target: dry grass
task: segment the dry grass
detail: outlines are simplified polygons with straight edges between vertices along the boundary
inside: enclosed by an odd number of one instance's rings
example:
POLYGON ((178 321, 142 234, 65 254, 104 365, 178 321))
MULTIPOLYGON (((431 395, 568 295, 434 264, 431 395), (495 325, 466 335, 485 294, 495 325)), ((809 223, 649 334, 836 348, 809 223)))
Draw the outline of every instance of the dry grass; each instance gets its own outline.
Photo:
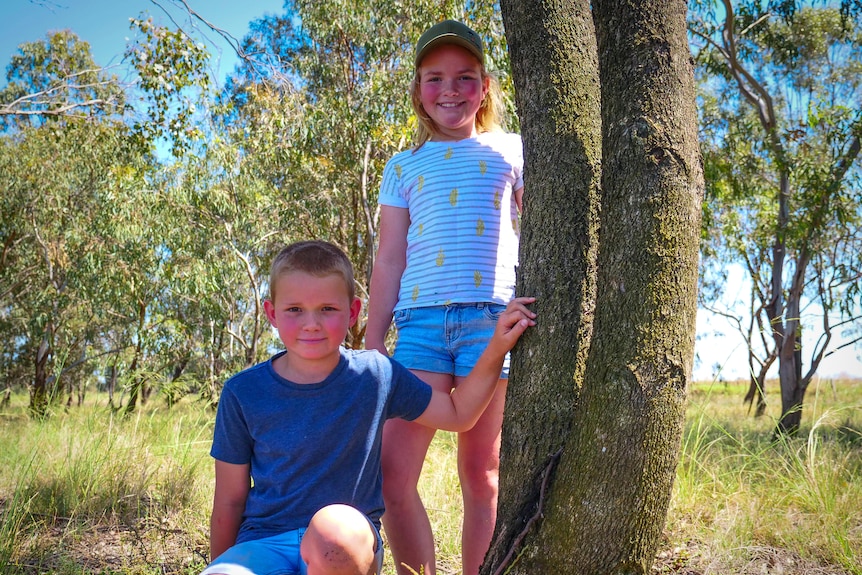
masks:
MULTIPOLYGON (((188 399, 170 412, 156 401, 131 419, 120 419, 96 404, 37 423, 25 416, 24 397, 0 416, 0 574, 192 574, 202 569, 207 542, 207 525, 212 485, 212 466, 208 453, 213 415, 188 399)), ((808 391, 800 438, 776 443, 772 438, 778 390, 770 390, 768 415, 754 420, 740 400, 745 390, 742 383, 699 383, 691 388, 686 433, 666 529, 652 572, 691 575, 725 574, 862 575, 862 381, 822 382, 808 391)), ((459 573, 461 503, 455 470, 454 435, 440 432, 431 447, 421 486, 438 543, 438 572, 443 575, 459 573)), ((395 573, 388 553, 385 573, 395 573)))

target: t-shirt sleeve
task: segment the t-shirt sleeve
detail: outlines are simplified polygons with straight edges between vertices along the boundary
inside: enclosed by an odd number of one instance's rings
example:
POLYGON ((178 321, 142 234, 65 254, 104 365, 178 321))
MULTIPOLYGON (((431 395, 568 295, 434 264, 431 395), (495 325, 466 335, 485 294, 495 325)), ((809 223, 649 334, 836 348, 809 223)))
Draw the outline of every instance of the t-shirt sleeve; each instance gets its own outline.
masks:
POLYGON ((432 388, 396 361, 390 360, 392 364, 392 394, 390 400, 390 406, 388 418, 400 418, 411 421, 417 418, 425 411, 431 400, 432 388))
POLYGON ((378 199, 378 204, 401 208, 408 208, 408 203, 406 198, 402 195, 401 174, 401 166, 399 162, 400 155, 397 155, 388 161, 384 168, 378 199))
POLYGON ((523 170, 523 165, 524 161, 523 154, 523 145, 521 136, 518 134, 512 134, 513 145, 512 143, 513 151, 512 151, 515 180, 513 186, 513 190, 524 189, 523 170))
POLYGON ((210 455, 217 460, 235 464, 249 464, 252 456, 252 442, 239 401, 235 394, 231 392, 230 388, 226 385, 220 397, 216 416, 213 439, 210 455))

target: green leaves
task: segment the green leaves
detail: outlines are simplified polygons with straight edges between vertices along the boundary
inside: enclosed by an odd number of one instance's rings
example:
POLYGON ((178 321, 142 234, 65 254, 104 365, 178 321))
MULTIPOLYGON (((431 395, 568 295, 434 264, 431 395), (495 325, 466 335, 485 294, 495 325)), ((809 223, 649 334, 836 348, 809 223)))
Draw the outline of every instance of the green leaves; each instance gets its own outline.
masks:
POLYGON ((22 44, 17 54, 13 55, 6 74, 7 85, 0 92, 0 131, 15 129, 42 124, 51 121, 60 121, 69 117, 113 117, 124 112, 125 95, 116 76, 96 65, 91 57, 88 44, 81 41, 71 30, 49 33, 45 40, 22 44))
POLYGON ((195 42, 181 31, 173 31, 153 24, 152 20, 132 19, 131 27, 138 30, 140 37, 126 50, 126 58, 139 75, 139 86, 149 99, 144 119, 136 123, 135 128, 146 141, 164 138, 171 144, 173 153, 179 157, 188 151, 193 142, 201 138, 204 133, 193 123, 198 106, 205 102, 210 88, 210 78, 207 72, 209 54, 203 45, 195 42))

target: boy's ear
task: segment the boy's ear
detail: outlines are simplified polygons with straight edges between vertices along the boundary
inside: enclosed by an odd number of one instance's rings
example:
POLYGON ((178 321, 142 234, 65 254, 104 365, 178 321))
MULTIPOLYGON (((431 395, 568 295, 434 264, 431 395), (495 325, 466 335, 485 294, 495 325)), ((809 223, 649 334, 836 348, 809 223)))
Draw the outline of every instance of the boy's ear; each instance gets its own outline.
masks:
POLYGON ((264 308, 267 319, 272 327, 278 328, 275 322, 275 309, 273 303, 268 299, 264 301, 264 308))
POLYGON ((358 320, 362 305, 361 301, 358 297, 354 297, 353 301, 351 302, 350 309, 350 322, 349 324, 351 327, 355 325, 358 320))

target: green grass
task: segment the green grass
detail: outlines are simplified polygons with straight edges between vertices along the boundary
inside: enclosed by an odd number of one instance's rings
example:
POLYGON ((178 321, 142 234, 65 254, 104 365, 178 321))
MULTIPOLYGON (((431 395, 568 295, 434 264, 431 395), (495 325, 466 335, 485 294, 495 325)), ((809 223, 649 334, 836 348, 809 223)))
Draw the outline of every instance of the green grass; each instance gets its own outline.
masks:
POLYGON ((740 384, 697 384, 690 389, 687 422, 666 532, 671 545, 694 555, 697 566, 721 565, 723 569, 706 572, 753 573, 752 564, 790 563, 798 565, 773 565, 766 573, 781 569, 792 572, 810 572, 814 569, 829 568, 829 572, 862 573, 862 408, 862 382, 819 382, 807 395, 802 428, 797 438, 776 440, 772 437, 781 402, 776 389, 769 397, 768 415, 754 419, 741 402, 746 387, 740 384))
POLYGON ((15 405, 0 416, 0 510, 0 565, 5 573, 157 573, 169 566, 170 572, 181 572, 184 567, 199 568, 206 548, 207 526, 213 476, 209 454, 212 414, 193 404, 170 412, 163 407, 149 407, 128 418, 99 406, 84 407, 40 421, 28 419, 24 405, 15 405))
MULTIPOLYGON (((87 405, 40 421, 27 417, 25 394, 0 414, 0 573, 113 574, 195 573, 204 565, 213 480, 212 463, 208 455, 214 414, 187 398, 169 411, 158 397, 126 419, 107 408, 105 397, 92 396, 87 405)), ((822 381, 808 391, 799 437, 775 442, 772 433, 778 413, 777 384, 770 384, 767 416, 752 418, 742 400, 745 389, 743 383, 697 383, 690 388, 687 422, 668 521, 655 571, 666 573, 841 573, 862 574, 862 383, 822 381)), ((459 568, 461 502, 455 469, 455 440, 452 434, 440 432, 431 447, 420 486, 438 542, 438 573, 457 573, 459 568)), ((385 573, 393 573, 391 555, 387 554, 385 573)))

